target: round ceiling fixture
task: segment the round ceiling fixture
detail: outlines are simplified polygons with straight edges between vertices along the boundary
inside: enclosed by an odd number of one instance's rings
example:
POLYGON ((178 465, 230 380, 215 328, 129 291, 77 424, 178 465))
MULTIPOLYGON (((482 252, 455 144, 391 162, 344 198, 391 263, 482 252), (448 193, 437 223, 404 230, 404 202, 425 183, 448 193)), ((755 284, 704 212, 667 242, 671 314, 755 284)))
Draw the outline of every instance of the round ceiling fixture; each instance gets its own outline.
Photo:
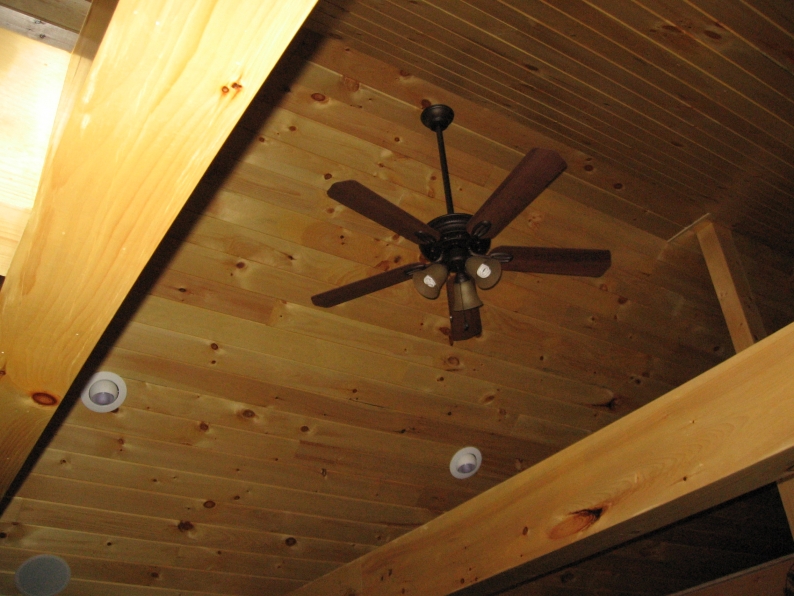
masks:
POLYGON ((15 583, 19 591, 26 596, 53 596, 65 589, 70 580, 71 572, 68 563, 60 557, 47 554, 32 556, 21 564, 15 574, 15 583))
POLYGON ((450 462, 450 472, 455 478, 462 479, 468 478, 474 475, 479 469, 482 462, 482 456, 480 451, 475 447, 468 446, 461 449, 453 456, 450 462))
POLYGON ((118 375, 111 372, 103 371, 96 373, 91 377, 81 393, 81 400, 86 407, 93 411, 103 413, 110 412, 118 408, 125 400, 127 393, 126 385, 123 379, 118 375))

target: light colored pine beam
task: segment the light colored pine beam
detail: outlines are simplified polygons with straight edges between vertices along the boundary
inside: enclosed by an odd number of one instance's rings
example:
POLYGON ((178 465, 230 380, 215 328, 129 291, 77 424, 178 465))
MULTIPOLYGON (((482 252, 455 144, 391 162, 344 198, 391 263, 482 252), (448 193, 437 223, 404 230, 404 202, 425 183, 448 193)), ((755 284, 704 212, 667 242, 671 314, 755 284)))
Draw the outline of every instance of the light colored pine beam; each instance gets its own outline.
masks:
POLYGON ((697 226, 697 236, 734 345, 735 351, 739 352, 766 336, 764 326, 756 304, 739 254, 735 246, 730 230, 708 220, 697 226))
MULTIPOLYGON (((753 296, 751 288, 730 230, 709 220, 696 225, 696 233, 736 351, 738 353, 766 335, 762 320, 753 296)), ((794 481, 790 478, 777 484, 792 535, 794 537, 794 481)))
POLYGON ((464 594, 487 594, 556 569, 740 495, 779 478, 794 459, 794 333, 794 323, 667 394, 427 524, 295 591, 294 595, 346 596, 350 594, 428 596, 446 595, 464 589, 464 594))
POLYGON ((677 593, 671 596, 741 596, 764 595, 782 595, 791 593, 787 589, 787 582, 789 573, 794 567, 794 555, 787 555, 780 558, 699 586, 677 593))
MULTIPOLYGON (((5 276, 30 214, 36 193, 63 84, 69 59, 68 52, 39 42, 4 28, 0 28, 0 182, 0 269, 0 275, 5 276)), ((6 12, 13 12, 0 7, 0 17, 6 12)))
POLYGON ((127 293, 238 119, 312 8, 316 0, 118 0, 95 0, 78 42, 67 79, 33 211, 0 293, 0 494, 4 493, 127 293))

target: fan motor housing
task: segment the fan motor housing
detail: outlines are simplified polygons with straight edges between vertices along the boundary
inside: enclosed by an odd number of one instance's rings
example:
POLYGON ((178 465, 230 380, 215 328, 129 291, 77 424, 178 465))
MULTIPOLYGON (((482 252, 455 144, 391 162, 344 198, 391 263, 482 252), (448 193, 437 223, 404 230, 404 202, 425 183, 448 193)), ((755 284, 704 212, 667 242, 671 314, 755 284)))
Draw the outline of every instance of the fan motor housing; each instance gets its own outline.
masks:
POLYGON ((467 232, 466 227, 472 216, 468 214, 458 213, 453 213, 440 216, 427 223, 429 226, 439 231, 442 236, 440 240, 421 244, 420 249, 423 255, 431 262, 440 262, 446 264, 450 270, 459 273, 465 271, 465 262, 469 255, 474 254, 483 255, 487 253, 490 247, 490 240, 475 237, 467 232))

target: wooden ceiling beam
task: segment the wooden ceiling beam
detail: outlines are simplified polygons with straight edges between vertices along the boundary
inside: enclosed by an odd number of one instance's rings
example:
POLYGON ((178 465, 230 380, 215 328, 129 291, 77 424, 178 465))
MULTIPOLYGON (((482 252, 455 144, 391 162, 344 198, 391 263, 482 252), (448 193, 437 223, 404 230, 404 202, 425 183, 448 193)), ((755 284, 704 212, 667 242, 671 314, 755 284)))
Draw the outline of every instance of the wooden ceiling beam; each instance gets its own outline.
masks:
POLYGON ((314 5, 316 0, 212 0, 149 2, 141 0, 94 0, 73 56, 33 211, 0 293, 0 494, 4 494, 125 296, 237 121, 314 5))
POLYGON ((789 372, 794 363, 794 325, 790 325, 725 362, 601 430, 419 528, 294 592, 294 596, 395 595, 492 594, 713 506, 779 478, 794 460, 794 378, 789 372))
POLYGON ((709 271, 736 352, 738 353, 766 336, 766 332, 738 251, 735 246, 730 229, 710 221, 706 221, 696 227, 697 237, 709 271))

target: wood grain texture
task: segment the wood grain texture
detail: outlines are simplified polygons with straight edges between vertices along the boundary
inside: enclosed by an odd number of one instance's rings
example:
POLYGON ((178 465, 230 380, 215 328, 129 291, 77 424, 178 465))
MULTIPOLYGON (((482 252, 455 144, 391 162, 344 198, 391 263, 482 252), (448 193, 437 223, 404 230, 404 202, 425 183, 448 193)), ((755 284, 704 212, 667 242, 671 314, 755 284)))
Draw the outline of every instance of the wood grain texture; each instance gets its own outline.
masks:
POLYGON ((69 58, 66 52, 37 42, 5 29, 0 29, 0 208, 0 275, 5 276, 28 219, 35 198, 44 161, 69 58))
POLYGON ((12 9, 75 33, 79 33, 91 5, 91 0, 3 0, 0 4, 12 9))
MULTIPOLYGON (((471 593, 485 593, 476 586, 479 581, 497 576, 489 589, 548 571, 573 558, 579 558, 699 510, 719 500, 726 490, 736 494, 774 479, 785 467, 793 448, 784 411, 792 407, 789 368, 794 339, 794 326, 790 326, 665 396, 459 508, 348 566, 342 576, 361 583, 361 590, 367 594, 392 593, 405 588, 406 593, 447 594, 472 584, 471 593), (565 504, 559 502, 567 479, 575 488, 565 504), (740 445, 754 443, 754 455, 749 455, 740 445), (499 578, 497 574, 518 566, 510 577, 499 578)), ((294 594, 343 594, 356 587, 349 581, 336 582, 334 573, 302 588, 294 594)))
POLYGON ((765 594, 784 593, 789 583, 789 576, 794 560, 793 556, 786 556, 773 561, 707 584, 702 586, 676 593, 675 596, 737 596, 747 594, 765 594))
MULTIPOLYGON (((118 412, 101 416, 75 404, 0 519, 0 546, 19 560, 35 550, 76 558, 73 594, 245 594, 260 578, 305 583, 339 567, 340 581, 354 581, 340 567, 393 541, 609 425, 720 363, 732 352, 729 334, 696 235, 690 230, 666 241, 708 210, 727 221, 740 210, 735 242, 767 331, 777 330, 794 320, 794 286, 789 253, 763 244, 789 213, 791 168, 781 136, 761 129, 784 112, 788 77, 772 76, 786 65, 787 11, 770 3, 640 2, 637 8, 590 2, 343 2, 322 0, 309 25, 342 39, 303 29, 252 102, 164 238, 91 360, 125 378, 130 394, 118 412), (482 294, 483 335, 449 345, 450 323, 444 301, 427 301, 403 283, 328 310, 314 307, 310 296, 420 260, 417 246, 327 196, 336 181, 356 180, 423 222, 445 212, 435 137, 418 120, 427 102, 451 104, 457 116, 445 135, 456 208, 474 214, 533 146, 553 149, 567 161, 569 168, 502 231, 492 246, 589 247, 610 250, 613 264, 600 279, 506 271, 498 287, 482 294), (480 446, 485 460, 478 475, 460 482, 448 473, 450 456, 464 445, 480 446), (698 71, 677 79, 679 68, 718 73, 724 82, 689 94, 698 71), (764 109, 734 115, 742 95, 764 109), (731 21, 722 30, 699 11, 731 21), (647 15, 659 15, 657 44, 647 15), (691 38, 714 54, 683 46, 691 38), (758 71, 750 79, 729 64, 758 71), (764 30, 779 49, 762 46, 764 30), (753 80, 766 87, 756 94, 747 84, 753 80)), ((515 596, 661 596, 779 556, 794 548, 774 486, 711 512, 529 583, 515 596)), ((599 501, 560 501, 560 520, 599 501)), ((658 470, 699 457, 707 447, 663 460, 658 470)), ((173 140, 208 126, 198 114, 173 140)), ((90 60, 74 63, 70 80, 79 80, 90 60)), ((1 593, 14 569, 0 569, 1 593)), ((62 106, 79 105, 80 94, 71 92, 62 106)), ((734 447, 755 454, 755 442, 745 441, 734 447)), ((612 520, 621 500, 601 517, 612 520)))
POLYGON ((697 230, 697 235, 733 342, 735 351, 739 352, 766 336, 766 332, 739 254, 733 241, 730 231, 711 222, 706 222, 697 230))
POLYGON ((121 2, 103 38, 113 40, 101 45, 88 73, 90 86, 74 103, 70 115, 61 119, 43 173, 36 204, 0 294, 2 314, 0 344, 3 354, 2 402, 9 422, 1 442, 4 455, 0 486, 5 491, 120 303, 257 88, 273 66, 314 3, 289 6, 260 5, 251 13, 242 5, 163 6, 150 14, 134 2, 121 2), (216 47, 244 20, 246 33, 225 46, 227 52, 217 52, 216 47), (104 247, 93 251, 83 241, 88 235, 104 247), (69 262, 91 275, 77 275, 63 262, 69 262), (151 21, 163 31, 157 38, 150 35, 151 21), (212 126, 190 126, 197 118, 212 126), (262 33, 273 27, 273 35, 262 33), (36 403, 30 395, 41 395, 36 403))

